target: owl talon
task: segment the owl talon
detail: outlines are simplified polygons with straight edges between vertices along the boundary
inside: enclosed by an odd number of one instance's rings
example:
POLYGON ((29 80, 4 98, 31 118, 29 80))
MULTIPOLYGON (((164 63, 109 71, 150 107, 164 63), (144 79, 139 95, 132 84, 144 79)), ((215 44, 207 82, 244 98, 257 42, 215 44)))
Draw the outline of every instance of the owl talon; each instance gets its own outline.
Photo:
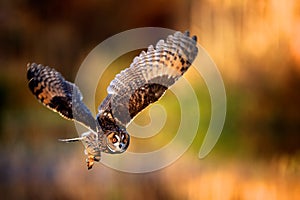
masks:
POLYGON ((91 155, 90 154, 86 160, 87 165, 88 169, 88 170, 92 168, 94 164, 95 161, 98 162, 100 161, 100 157, 95 156, 91 155))
POLYGON ((86 160, 87 166, 89 171, 92 167, 93 167, 95 159, 94 160, 94 156, 90 156, 92 155, 88 156, 88 158, 86 160))

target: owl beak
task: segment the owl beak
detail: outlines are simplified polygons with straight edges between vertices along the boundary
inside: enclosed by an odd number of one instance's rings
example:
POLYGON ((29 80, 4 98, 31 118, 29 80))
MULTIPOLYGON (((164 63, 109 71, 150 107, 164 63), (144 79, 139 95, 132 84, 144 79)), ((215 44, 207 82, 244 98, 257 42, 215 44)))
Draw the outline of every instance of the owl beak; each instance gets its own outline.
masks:
POLYGON ((125 150, 126 144, 122 143, 120 143, 119 146, 119 150, 120 152, 124 152, 125 150))

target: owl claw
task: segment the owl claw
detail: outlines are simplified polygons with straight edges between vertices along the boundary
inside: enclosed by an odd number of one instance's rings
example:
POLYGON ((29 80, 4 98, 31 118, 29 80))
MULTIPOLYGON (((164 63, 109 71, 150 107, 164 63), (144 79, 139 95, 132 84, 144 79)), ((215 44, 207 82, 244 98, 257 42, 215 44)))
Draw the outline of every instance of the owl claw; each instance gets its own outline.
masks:
POLYGON ((90 154, 86 160, 87 166, 89 171, 92 167, 93 167, 95 159, 94 160, 94 156, 91 155, 90 154))
POLYGON ((93 166, 95 161, 98 162, 100 161, 100 158, 98 158, 92 155, 89 155, 87 159, 86 160, 87 166, 89 171, 93 166))

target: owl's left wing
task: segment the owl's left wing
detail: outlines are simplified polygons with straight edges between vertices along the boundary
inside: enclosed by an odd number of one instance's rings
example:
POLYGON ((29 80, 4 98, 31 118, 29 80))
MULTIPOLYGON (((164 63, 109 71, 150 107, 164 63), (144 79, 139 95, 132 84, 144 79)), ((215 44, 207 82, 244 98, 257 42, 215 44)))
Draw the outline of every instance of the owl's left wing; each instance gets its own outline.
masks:
POLYGON ((39 64, 32 63, 27 65, 27 73, 28 85, 31 91, 41 103, 47 107, 55 112, 57 112, 63 117, 67 119, 76 121, 80 123, 92 131, 97 132, 97 123, 90 111, 82 101, 82 96, 80 91, 78 87, 74 84, 65 80, 63 76, 53 68, 39 64))
POLYGON ((130 67, 120 72, 110 84, 107 89, 108 95, 99 107, 99 112, 97 119, 101 127, 105 129, 105 127, 113 126, 117 123, 125 128, 136 115, 150 104, 158 100, 170 86, 174 84, 189 68, 197 55, 198 51, 196 41, 197 40, 196 36, 190 37, 188 32, 182 33, 177 31, 175 34, 167 37, 166 41, 160 40, 155 47, 149 46, 146 52, 143 51, 140 55, 136 57, 130 67))

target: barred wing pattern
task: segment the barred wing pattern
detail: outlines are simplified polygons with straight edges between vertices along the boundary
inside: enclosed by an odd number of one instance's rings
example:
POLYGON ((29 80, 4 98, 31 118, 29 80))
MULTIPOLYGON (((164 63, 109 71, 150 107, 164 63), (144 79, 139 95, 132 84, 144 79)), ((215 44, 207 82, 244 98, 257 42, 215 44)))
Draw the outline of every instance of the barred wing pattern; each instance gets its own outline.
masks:
POLYGON ((61 74, 54 69, 43 65, 33 63, 27 65, 27 74, 28 84, 31 91, 41 103, 62 116, 67 119, 77 121, 90 130, 76 138, 66 139, 61 141, 70 142, 81 141, 85 147, 86 159, 88 169, 91 169, 95 161, 99 161, 101 157, 101 152, 115 154, 125 152, 129 145, 130 137, 125 128, 135 116, 150 104, 158 100, 170 86, 174 84, 189 68, 197 55, 198 51, 196 43, 196 36, 190 37, 188 32, 183 33, 177 32, 173 35, 169 35, 166 41, 160 40, 155 47, 149 46, 146 53, 144 51, 137 57, 136 57, 130 67, 120 72, 110 84, 107 89, 108 94, 99 107, 99 112, 95 120, 90 111, 82 101, 82 96, 80 91, 76 85, 65 80, 61 74))
POLYGON ((65 80, 63 76, 58 72, 54 69, 47 66, 39 65, 33 63, 27 65, 27 78, 29 82, 28 84, 31 91, 41 103, 47 107, 55 112, 57 112, 63 117, 70 120, 74 120, 80 123, 91 130, 97 133, 97 124, 89 109, 85 105, 82 101, 82 96, 80 91, 76 85, 65 80))
POLYGON ((152 45, 148 47, 147 52, 143 52, 138 56, 134 60, 130 67, 122 71, 112 81, 107 89, 108 95, 101 105, 99 107, 99 113, 97 117, 101 127, 111 126, 107 122, 108 117, 113 125, 115 123, 125 128, 136 115, 150 104, 158 100, 170 86, 174 84, 188 69, 195 58, 198 52, 196 44, 197 36, 189 37, 189 32, 182 33, 177 31, 174 35, 169 35, 166 41, 160 40, 154 48, 152 45))

